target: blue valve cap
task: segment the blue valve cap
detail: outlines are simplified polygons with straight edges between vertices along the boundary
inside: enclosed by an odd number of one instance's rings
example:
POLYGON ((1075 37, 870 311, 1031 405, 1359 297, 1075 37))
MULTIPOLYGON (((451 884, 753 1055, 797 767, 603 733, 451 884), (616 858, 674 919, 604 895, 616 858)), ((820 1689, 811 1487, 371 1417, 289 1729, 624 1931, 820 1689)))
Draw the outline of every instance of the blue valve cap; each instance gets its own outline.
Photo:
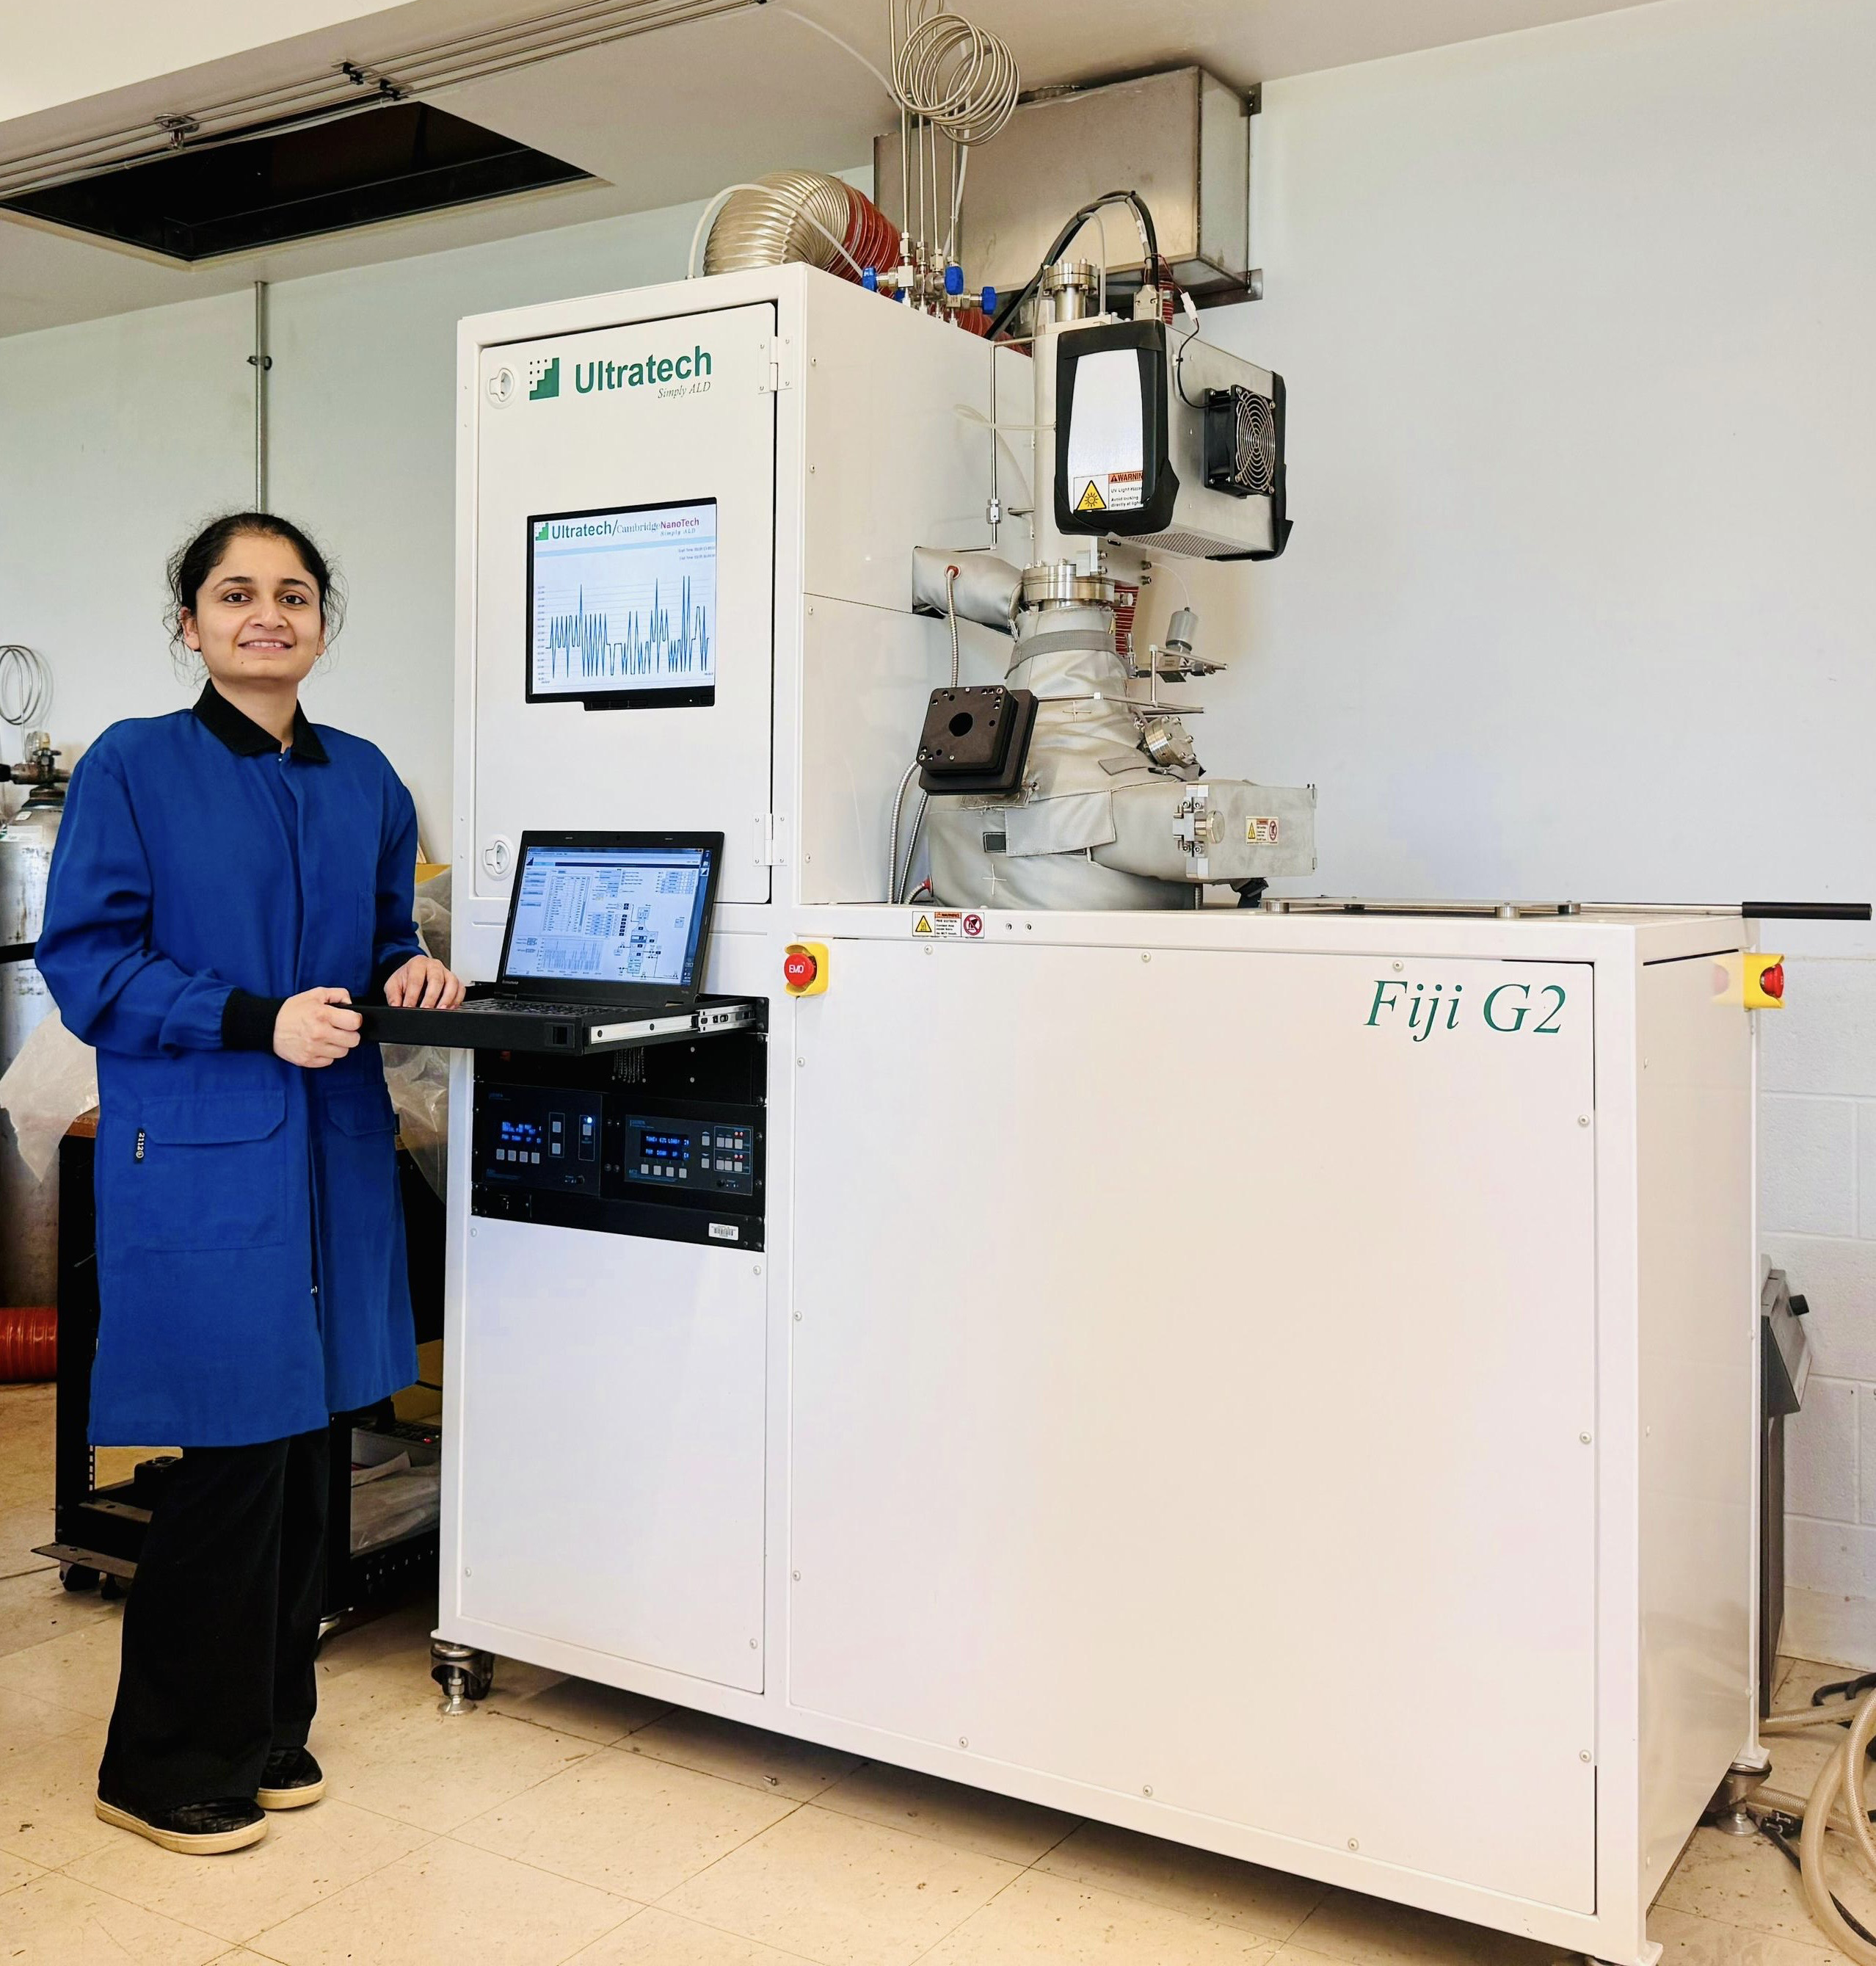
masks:
POLYGON ((863 268, 861 276, 861 284, 864 289, 869 292, 877 292, 878 278, 877 269, 870 266, 863 268))
POLYGON ((955 263, 947 265, 944 273, 944 290, 948 295, 961 297, 964 291, 964 279, 961 266, 955 263))
POLYGON ((907 299, 906 289, 902 286, 895 289, 893 297, 896 301, 903 303, 907 299))
POLYGON ((983 288, 981 294, 981 309, 986 317, 994 317, 997 307, 997 292, 993 286, 987 285, 983 288))

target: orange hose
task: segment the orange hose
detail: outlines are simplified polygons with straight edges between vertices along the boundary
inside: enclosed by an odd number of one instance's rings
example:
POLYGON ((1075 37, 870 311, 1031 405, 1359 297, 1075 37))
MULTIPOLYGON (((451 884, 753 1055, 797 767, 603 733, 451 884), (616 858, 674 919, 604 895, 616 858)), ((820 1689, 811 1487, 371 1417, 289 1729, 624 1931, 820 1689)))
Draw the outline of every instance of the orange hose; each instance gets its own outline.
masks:
MULTIPOLYGON (((899 230, 876 204, 849 185, 846 186, 849 218, 843 246, 860 266, 885 272, 896 265, 899 256, 899 230)), ((837 258, 832 270, 851 282, 858 278, 845 259, 837 258)))
POLYGON ((57 1313, 50 1307, 0 1307, 0 1384, 50 1381, 56 1374, 57 1313))

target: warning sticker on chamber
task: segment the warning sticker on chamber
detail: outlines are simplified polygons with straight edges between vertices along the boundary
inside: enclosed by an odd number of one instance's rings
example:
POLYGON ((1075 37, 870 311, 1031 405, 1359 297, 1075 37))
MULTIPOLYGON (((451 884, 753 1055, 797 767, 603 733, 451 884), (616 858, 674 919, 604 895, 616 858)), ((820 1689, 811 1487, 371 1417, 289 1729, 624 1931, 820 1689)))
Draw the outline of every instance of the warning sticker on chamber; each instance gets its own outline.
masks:
POLYGON ((1280 832, 1279 820, 1275 817, 1253 817, 1247 818, 1245 837, 1247 843, 1274 846, 1279 843, 1280 832))
POLYGON ((1074 510, 1083 514, 1103 511, 1138 509, 1142 503, 1142 473, 1137 470, 1125 470, 1078 479, 1080 488, 1074 502, 1074 510))
POLYGON ((957 910, 939 910, 921 911, 913 923, 912 932, 915 937, 933 939, 961 939, 968 933, 981 933, 981 923, 975 931, 967 930, 965 914, 957 910))

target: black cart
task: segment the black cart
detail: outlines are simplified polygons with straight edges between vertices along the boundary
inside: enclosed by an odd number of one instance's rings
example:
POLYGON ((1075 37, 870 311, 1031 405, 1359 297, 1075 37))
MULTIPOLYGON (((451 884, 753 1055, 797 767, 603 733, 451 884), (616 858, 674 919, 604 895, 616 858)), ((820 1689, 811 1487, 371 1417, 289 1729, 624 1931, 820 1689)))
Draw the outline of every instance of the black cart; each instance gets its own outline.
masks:
MULTIPOLYGON (((99 1487, 87 1429, 98 1318, 94 1192, 95 1120, 76 1123, 60 1145, 54 1539, 37 1552, 59 1561, 67 1590, 97 1588, 117 1596, 134 1578, 153 1503, 169 1464, 164 1456, 140 1464, 130 1479, 99 1487)), ((323 1614, 328 1625, 349 1613, 380 1608, 436 1587, 439 1539, 436 1525, 355 1554, 350 1544, 355 1429, 412 1450, 414 1459, 433 1458, 441 1446, 436 1423, 398 1421, 388 1401, 364 1412, 335 1416, 332 1422, 332 1488, 323 1614)), ((442 1325, 445 1211, 408 1153, 400 1149, 397 1162, 405 1214, 410 1287, 419 1343, 441 1337, 442 1325)))

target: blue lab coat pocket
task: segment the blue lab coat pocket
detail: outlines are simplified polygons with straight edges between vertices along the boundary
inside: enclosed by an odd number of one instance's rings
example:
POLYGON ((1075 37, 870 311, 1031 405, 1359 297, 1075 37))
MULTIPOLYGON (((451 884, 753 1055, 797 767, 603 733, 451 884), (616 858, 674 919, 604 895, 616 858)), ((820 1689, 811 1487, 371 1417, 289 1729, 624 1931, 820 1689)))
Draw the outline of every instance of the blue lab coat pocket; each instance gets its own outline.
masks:
POLYGON ((391 1260, 391 1242, 401 1220, 395 1157, 395 1114, 382 1080, 329 1094, 323 1106, 329 1123, 320 1144, 325 1165, 325 1189, 343 1254, 336 1259, 348 1265, 362 1255, 368 1275, 391 1260))
POLYGON ((102 1213, 121 1210, 121 1235, 113 1238, 123 1254, 243 1249, 282 1242, 288 1236, 286 1097, 284 1090, 253 1090, 144 1099, 133 1123, 112 1128, 99 1189, 102 1213))

